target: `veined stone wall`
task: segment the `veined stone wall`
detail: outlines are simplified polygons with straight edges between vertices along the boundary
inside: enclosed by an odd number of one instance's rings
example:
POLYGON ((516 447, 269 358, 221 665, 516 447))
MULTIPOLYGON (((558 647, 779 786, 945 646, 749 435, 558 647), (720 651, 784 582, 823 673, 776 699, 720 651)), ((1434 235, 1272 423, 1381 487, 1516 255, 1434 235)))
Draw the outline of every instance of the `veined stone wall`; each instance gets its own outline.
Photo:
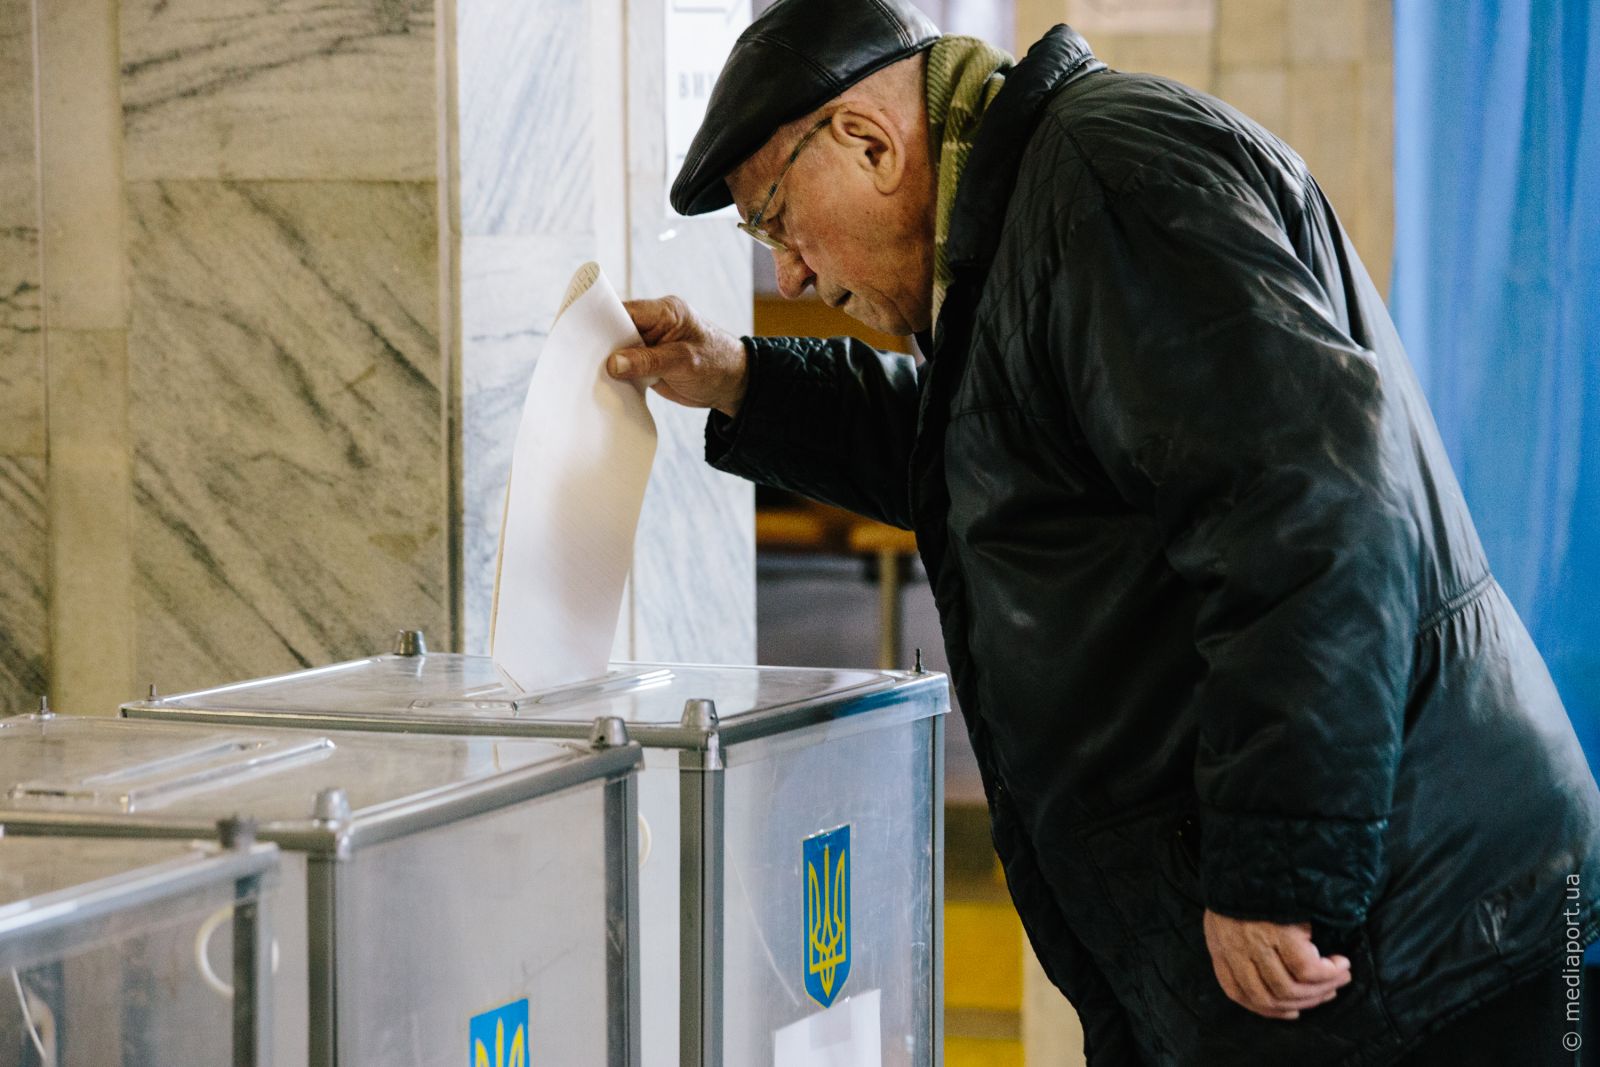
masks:
MULTIPOLYGON (((105 714, 152 682, 167 692, 382 651, 395 628, 422 627, 436 648, 483 648, 509 440, 544 331, 573 267, 598 258, 623 294, 653 295, 664 258, 743 330, 749 317, 748 252, 709 226, 667 252, 638 248, 625 205, 642 183, 666 181, 634 165, 649 152, 650 116, 626 110, 664 78, 663 0, 48 0, 0 0, 0 543, 0 711, 28 709, 46 688, 63 710, 105 714)), ((748 662, 755 650, 749 489, 701 465, 696 418, 662 411, 663 438, 618 653, 748 662)))

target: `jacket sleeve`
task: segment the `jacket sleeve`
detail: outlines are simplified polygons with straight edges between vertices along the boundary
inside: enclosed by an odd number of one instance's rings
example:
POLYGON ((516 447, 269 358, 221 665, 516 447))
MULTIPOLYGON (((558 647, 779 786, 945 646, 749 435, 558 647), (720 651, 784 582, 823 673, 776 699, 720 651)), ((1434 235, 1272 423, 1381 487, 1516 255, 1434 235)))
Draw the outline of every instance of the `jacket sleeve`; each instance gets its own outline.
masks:
POLYGON ((1226 185, 1143 188, 1098 206, 1061 241, 1053 273, 1049 351, 1087 443, 1128 505, 1155 518, 1171 566, 1200 598, 1193 641, 1206 666, 1192 697, 1200 731, 1193 775, 1201 807, 1201 875, 1207 906, 1232 917, 1347 927, 1363 921, 1383 872, 1382 844, 1392 801, 1415 630, 1416 539, 1395 458, 1409 443, 1385 438, 1385 388, 1375 358, 1338 327, 1332 298, 1296 255, 1272 209, 1247 190, 1226 185))
POLYGON ((735 419, 712 411, 706 429, 706 460, 718 469, 844 508, 899 527, 910 528, 909 465, 918 409, 918 375, 912 357, 879 352, 852 338, 744 338, 750 361, 748 390, 735 419))

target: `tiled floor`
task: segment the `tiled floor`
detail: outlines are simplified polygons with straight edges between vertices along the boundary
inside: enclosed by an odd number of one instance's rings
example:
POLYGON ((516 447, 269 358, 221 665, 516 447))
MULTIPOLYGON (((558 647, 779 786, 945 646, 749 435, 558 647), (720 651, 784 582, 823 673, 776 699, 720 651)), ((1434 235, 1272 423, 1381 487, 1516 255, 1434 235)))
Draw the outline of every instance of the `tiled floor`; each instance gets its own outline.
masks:
POLYGON ((946 1067, 1023 1067, 1022 1010, 1024 999, 1024 940, 1019 921, 1006 894, 988 838, 987 811, 966 805, 946 808, 945 1001, 946 1067))

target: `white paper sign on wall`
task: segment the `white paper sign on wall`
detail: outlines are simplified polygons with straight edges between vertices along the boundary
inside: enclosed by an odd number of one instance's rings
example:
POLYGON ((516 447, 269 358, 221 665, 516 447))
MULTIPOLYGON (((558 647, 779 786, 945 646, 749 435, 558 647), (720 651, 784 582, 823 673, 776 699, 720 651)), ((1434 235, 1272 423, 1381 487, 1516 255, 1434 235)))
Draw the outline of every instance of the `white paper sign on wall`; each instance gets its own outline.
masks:
MULTIPOLYGON (((665 51, 666 55, 666 106, 667 188, 682 168, 692 140, 704 118, 709 95, 737 37, 751 22, 750 0, 665 0, 667 7, 665 51)), ((725 213, 734 214, 732 206, 725 213)))
POLYGON ((1086 34, 1190 34, 1212 32, 1216 19, 1216 0, 1067 0, 1066 22, 1086 34))

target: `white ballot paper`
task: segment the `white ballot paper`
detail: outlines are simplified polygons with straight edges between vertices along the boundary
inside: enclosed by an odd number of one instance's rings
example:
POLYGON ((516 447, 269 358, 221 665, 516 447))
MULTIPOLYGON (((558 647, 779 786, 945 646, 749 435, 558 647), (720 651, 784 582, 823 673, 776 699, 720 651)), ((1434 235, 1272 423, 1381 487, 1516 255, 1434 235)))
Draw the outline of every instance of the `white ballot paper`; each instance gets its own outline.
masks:
POLYGON ((774 1036, 774 1067, 881 1067, 880 992, 876 989, 852 997, 777 1031, 774 1036))
POLYGON ((589 263, 576 273, 534 369, 516 438, 499 549, 490 642, 495 668, 509 687, 526 693, 605 675, 633 553, 634 538, 656 447, 656 427, 643 395, 648 383, 614 381, 604 369, 610 353, 643 342, 613 289, 596 264, 589 263))

